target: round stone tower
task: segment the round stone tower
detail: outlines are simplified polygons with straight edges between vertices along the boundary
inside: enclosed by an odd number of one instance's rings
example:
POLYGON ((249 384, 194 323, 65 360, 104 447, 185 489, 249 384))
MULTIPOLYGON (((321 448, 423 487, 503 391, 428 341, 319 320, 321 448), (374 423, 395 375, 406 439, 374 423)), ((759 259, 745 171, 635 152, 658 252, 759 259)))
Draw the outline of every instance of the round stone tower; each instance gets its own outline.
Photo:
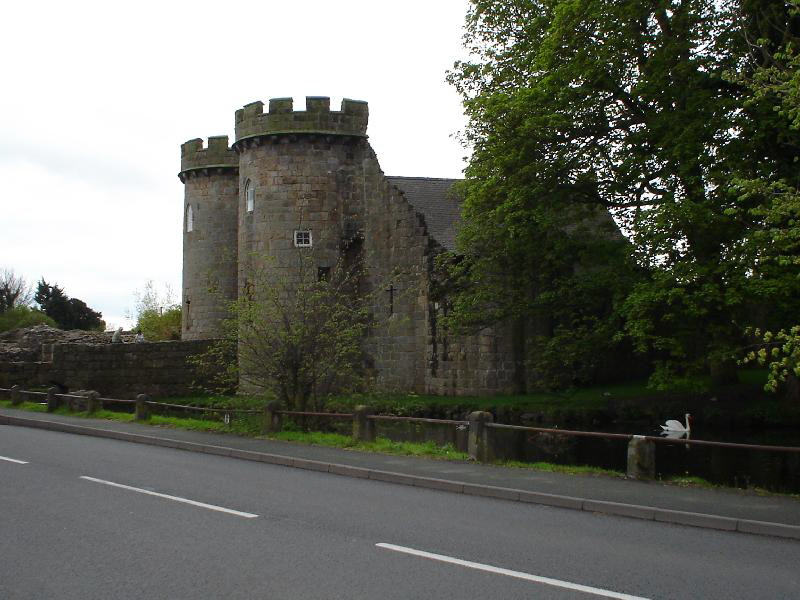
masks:
POLYGON ((363 231, 364 199, 364 160, 375 156, 366 140, 368 109, 366 102, 344 99, 340 111, 331 111, 329 97, 306 97, 306 111, 294 111, 292 98, 271 99, 266 114, 262 102, 251 103, 236 112, 236 140, 234 147, 239 155, 239 212, 238 231, 239 293, 251 294, 253 285, 261 285, 265 277, 280 277, 287 282, 301 276, 297 268, 303 257, 310 258, 304 264, 317 278, 326 276, 343 256, 344 249, 353 247, 342 241, 353 240, 357 231, 363 231))
POLYGON ((187 340, 213 338, 220 334, 220 321, 227 316, 226 304, 237 298, 237 250, 238 157, 235 150, 228 148, 228 136, 209 137, 208 147, 204 149, 202 139, 191 140, 181 145, 181 170, 179 176, 185 187, 183 242, 182 339, 187 340))

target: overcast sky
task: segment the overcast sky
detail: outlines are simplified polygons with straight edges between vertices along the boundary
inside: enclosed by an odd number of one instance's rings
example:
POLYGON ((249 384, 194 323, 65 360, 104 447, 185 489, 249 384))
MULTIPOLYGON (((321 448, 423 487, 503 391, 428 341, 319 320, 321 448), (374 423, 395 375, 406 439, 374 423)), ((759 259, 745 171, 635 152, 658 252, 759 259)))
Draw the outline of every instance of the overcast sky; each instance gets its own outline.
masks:
POLYGON ((123 316, 134 307, 134 294, 149 278, 160 288, 169 283, 180 301, 183 187, 179 180, 180 143, 193 138, 227 134, 233 142, 235 110, 252 101, 293 96, 296 108, 304 108, 305 96, 330 96, 332 109, 338 109, 343 96, 370 102, 369 138, 386 175, 460 177, 466 152, 453 137, 465 124, 459 97, 445 81, 446 70, 465 55, 460 38, 469 0, 314 0, 239 2, 170 1, 103 2, 13 2, 3 6, 2 83, 0 106, 0 268, 10 268, 33 284, 42 277, 101 312, 109 326, 128 325, 123 316))

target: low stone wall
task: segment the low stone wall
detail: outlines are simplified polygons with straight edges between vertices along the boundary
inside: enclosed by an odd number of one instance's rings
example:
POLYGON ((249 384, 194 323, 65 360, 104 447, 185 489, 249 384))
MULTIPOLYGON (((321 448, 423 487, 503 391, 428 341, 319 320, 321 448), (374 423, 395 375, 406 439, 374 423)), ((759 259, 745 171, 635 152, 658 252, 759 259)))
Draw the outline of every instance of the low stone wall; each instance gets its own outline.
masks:
POLYGON ((33 362, 10 362, 0 361, 0 387, 6 388, 10 388, 15 385, 25 386, 36 385, 40 385, 44 380, 45 384, 50 374, 51 363, 33 362))
POLYGON ((171 341, 146 343, 94 344, 53 344, 53 361, 48 373, 41 373, 36 382, 42 385, 60 385, 70 390, 89 389, 98 391, 102 396, 126 399, 134 399, 137 394, 144 393, 153 397, 189 395, 201 384, 193 368, 187 364, 187 357, 206 351, 211 341, 171 341))

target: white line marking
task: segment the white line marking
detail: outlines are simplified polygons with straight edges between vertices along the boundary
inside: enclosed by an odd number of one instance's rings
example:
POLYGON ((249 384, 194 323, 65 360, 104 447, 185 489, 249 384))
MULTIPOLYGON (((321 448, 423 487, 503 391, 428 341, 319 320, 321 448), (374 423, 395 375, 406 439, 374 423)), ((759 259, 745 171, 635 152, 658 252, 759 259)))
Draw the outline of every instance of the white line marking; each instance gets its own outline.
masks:
POLYGON ((259 515, 250 513, 238 511, 218 506, 160 493, 113 482, 82 475, 81 479, 141 493, 175 501, 212 510, 246 518, 255 518, 259 515))
POLYGON ((431 553, 410 548, 384 543, 377 543, 376 546, 381 548, 447 563, 461 566, 496 574, 504 575, 515 578, 572 590, 589 593, 594 595, 622 600, 648 600, 647 598, 619 593, 592 587, 526 573, 460 559, 438 554, 431 553))
POLYGON ((0 456, 0 460, 2 460, 14 463, 21 464, 30 464, 26 461, 23 461, 2 456, 0 456))

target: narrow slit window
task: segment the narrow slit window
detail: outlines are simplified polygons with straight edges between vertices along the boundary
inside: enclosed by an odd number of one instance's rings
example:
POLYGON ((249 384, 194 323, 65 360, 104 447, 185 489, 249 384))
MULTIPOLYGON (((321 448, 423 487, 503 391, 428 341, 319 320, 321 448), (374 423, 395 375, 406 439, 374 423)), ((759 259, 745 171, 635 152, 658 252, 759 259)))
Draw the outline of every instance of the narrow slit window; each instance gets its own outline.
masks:
POLYGON ((186 232, 193 232, 193 210, 191 205, 189 203, 186 210, 186 232))
POLYGON ((312 236, 310 230, 296 230, 294 233, 294 245, 297 247, 312 247, 312 236))
POLYGON ((248 179, 245 184, 246 212, 254 212, 254 205, 255 193, 254 186, 250 180, 248 179))

